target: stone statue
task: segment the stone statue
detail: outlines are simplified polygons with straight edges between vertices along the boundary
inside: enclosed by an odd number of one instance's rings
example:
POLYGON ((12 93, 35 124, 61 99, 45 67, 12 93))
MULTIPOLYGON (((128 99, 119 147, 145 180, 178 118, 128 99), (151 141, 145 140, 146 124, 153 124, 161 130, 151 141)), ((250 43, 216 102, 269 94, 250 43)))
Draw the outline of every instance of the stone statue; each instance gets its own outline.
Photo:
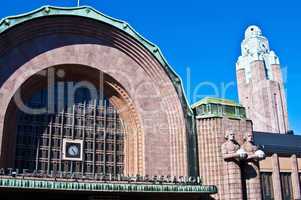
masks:
POLYGON ((230 131, 228 131, 225 136, 226 142, 222 144, 222 151, 223 157, 225 161, 230 161, 234 159, 238 160, 242 160, 247 158, 247 153, 243 150, 245 149, 241 149, 239 144, 237 143, 235 139, 235 135, 234 132, 230 131))
POLYGON ((258 145, 257 147, 254 143, 253 135, 250 131, 250 133, 246 133, 245 138, 244 136, 244 141, 245 141, 243 145, 242 144, 242 148, 246 151, 248 155, 247 160, 250 161, 257 161, 261 160, 265 158, 265 153, 261 150, 259 150, 258 145))
POLYGON ((222 154, 224 160, 223 165, 223 176, 224 194, 224 199, 243 199, 242 186, 242 179, 240 165, 242 160, 244 160, 247 158, 247 154, 244 150, 240 148, 240 146, 235 139, 235 135, 233 131, 228 131, 225 136, 226 142, 222 144, 221 148, 222 154))
POLYGON ((248 155, 244 163, 241 165, 242 169, 242 174, 244 189, 243 187, 244 194, 247 198, 248 199, 261 200, 260 187, 260 178, 259 165, 259 161, 265 158, 265 153, 261 150, 254 144, 253 136, 252 132, 249 132, 245 134, 244 139, 244 143, 241 147, 246 151, 248 155))

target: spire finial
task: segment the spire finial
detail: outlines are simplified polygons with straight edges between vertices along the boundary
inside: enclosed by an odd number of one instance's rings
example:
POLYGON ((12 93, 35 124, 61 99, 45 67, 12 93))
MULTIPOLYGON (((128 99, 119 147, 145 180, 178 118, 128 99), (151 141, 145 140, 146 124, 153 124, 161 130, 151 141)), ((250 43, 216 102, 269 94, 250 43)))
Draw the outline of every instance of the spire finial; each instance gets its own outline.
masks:
POLYGON ((248 27, 245 32, 245 38, 248 38, 256 36, 260 36, 262 35, 262 31, 261 30, 258 26, 254 25, 252 25, 248 27))

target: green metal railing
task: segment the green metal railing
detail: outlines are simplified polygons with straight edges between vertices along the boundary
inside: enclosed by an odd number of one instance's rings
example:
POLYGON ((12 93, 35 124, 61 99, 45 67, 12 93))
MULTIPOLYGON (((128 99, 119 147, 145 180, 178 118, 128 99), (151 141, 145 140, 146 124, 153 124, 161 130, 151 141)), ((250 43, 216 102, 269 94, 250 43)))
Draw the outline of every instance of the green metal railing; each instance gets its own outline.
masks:
POLYGON ((163 184, 139 183, 117 183, 95 182, 85 182, 67 181, 45 180, 31 179, 15 178, 0 178, 0 188, 34 189, 55 190, 78 191, 88 191, 111 192, 143 192, 166 193, 202 193, 213 194, 218 192, 216 186, 195 185, 163 184))

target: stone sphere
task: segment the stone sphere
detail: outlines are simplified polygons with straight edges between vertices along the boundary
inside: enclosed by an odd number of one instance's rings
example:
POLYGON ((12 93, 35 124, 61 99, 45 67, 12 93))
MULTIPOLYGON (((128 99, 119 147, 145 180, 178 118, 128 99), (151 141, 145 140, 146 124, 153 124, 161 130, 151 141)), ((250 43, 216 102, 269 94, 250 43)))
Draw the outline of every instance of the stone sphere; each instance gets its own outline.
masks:
POLYGON ((257 155, 259 159, 260 157, 261 159, 265 157, 265 153, 261 150, 257 150, 255 153, 256 157, 257 155))
POLYGON ((235 153, 239 154, 240 159, 245 159, 247 156, 247 152, 243 149, 242 148, 236 151, 238 152, 235 153))

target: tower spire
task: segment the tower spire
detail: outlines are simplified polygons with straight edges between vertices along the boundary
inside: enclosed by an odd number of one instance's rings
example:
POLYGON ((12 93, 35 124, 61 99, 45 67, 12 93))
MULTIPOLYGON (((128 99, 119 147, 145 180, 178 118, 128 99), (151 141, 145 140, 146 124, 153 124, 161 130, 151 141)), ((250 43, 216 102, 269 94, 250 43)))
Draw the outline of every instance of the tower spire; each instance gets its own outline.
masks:
POLYGON ((288 133, 288 120, 286 100, 280 64, 278 56, 270 48, 268 39, 263 35, 261 30, 258 26, 252 25, 247 28, 245 32, 244 38, 241 44, 241 53, 236 64, 236 68, 238 87, 239 99, 241 104, 246 107, 247 115, 253 122, 254 130, 259 132, 288 133))

